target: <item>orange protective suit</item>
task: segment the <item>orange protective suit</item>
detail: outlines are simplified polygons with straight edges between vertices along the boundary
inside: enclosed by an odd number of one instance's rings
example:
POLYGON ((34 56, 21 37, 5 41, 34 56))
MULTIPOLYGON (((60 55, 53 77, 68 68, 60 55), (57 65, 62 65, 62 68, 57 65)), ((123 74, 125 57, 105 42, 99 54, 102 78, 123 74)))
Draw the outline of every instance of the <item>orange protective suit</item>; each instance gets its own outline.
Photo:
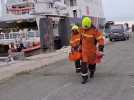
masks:
POLYGON ((93 27, 89 29, 85 29, 81 28, 80 31, 81 35, 82 47, 82 62, 84 62, 88 64, 95 64, 96 57, 97 45, 97 44, 100 45, 104 46, 104 40, 103 33, 99 32, 98 32, 96 28, 93 27))
POLYGON ((70 61, 74 61, 75 63, 76 73, 80 73, 81 71, 81 61, 80 63, 81 58, 80 45, 80 35, 78 31, 74 31, 76 32, 72 32, 72 35, 70 40, 71 50, 71 54, 70 52, 69 57, 70 61))
POLYGON ((78 46, 80 46, 80 34, 79 33, 77 34, 72 34, 70 41, 70 44, 72 48, 74 48, 78 46))
POLYGON ((77 31, 77 33, 73 33, 70 40, 71 50, 72 53, 71 53, 69 57, 70 59, 71 60, 76 61, 81 59, 80 45, 80 35, 77 31))

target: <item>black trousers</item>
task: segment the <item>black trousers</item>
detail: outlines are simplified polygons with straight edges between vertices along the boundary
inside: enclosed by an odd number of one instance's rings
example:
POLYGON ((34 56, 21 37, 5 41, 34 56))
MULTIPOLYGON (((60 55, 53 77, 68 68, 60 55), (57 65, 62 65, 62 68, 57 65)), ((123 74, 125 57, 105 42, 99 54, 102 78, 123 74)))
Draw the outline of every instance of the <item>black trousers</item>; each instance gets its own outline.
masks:
POLYGON ((89 71, 91 72, 91 71, 95 72, 96 70, 96 64, 89 64, 88 67, 89 71))
POLYGON ((96 64, 88 64, 84 62, 82 62, 81 71, 82 78, 83 77, 87 76, 86 77, 88 76, 88 71, 91 72, 95 72, 96 70, 96 64))
POLYGON ((78 61, 75 61, 75 66, 76 70, 81 70, 81 64, 80 60, 76 60, 78 61))

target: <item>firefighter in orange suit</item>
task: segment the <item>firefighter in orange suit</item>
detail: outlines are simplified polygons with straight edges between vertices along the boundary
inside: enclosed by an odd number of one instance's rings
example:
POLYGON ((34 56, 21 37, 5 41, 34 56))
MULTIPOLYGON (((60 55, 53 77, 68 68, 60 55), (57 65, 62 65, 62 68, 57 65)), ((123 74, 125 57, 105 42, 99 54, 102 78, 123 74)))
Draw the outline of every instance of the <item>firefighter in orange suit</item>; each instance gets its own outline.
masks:
MULTIPOLYGON (((79 31, 79 27, 77 25, 73 25, 72 28, 72 33, 70 41, 71 49, 72 52, 76 51, 80 51, 80 35, 78 29, 79 31)), ((76 61, 75 62, 76 73, 80 73, 81 68, 80 59, 76 61)))
POLYGON ((79 31, 80 31, 82 44, 82 63, 81 70, 82 74, 81 72, 82 78, 82 84, 85 84, 88 80, 88 69, 90 73, 90 78, 93 78, 94 77, 94 73, 96 69, 96 61, 95 63, 96 58, 96 54, 97 50, 103 54, 104 42, 104 40, 103 33, 100 32, 93 26, 91 18, 87 17, 84 17, 82 20, 82 26, 79 31), (98 43, 98 47, 97 49, 97 45, 98 43))

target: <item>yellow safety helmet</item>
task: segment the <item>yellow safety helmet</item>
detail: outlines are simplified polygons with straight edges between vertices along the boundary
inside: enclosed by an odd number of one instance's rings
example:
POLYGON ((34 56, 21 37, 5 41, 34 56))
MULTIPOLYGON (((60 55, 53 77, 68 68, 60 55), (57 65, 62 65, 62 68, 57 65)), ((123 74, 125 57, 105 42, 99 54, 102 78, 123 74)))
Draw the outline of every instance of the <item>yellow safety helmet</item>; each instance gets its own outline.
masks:
POLYGON ((72 30, 78 30, 80 28, 76 25, 73 25, 72 28, 72 30))
POLYGON ((82 20, 82 27, 86 29, 91 28, 92 24, 92 22, 91 18, 87 17, 84 17, 82 20))

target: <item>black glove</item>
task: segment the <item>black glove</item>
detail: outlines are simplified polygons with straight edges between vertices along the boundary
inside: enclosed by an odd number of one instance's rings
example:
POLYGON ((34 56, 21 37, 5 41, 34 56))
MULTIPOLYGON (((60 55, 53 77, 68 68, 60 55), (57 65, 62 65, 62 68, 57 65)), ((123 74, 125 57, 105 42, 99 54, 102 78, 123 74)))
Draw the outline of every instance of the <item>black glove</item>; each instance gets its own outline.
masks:
POLYGON ((98 49, 100 50, 98 51, 104 52, 104 45, 99 45, 98 49))

